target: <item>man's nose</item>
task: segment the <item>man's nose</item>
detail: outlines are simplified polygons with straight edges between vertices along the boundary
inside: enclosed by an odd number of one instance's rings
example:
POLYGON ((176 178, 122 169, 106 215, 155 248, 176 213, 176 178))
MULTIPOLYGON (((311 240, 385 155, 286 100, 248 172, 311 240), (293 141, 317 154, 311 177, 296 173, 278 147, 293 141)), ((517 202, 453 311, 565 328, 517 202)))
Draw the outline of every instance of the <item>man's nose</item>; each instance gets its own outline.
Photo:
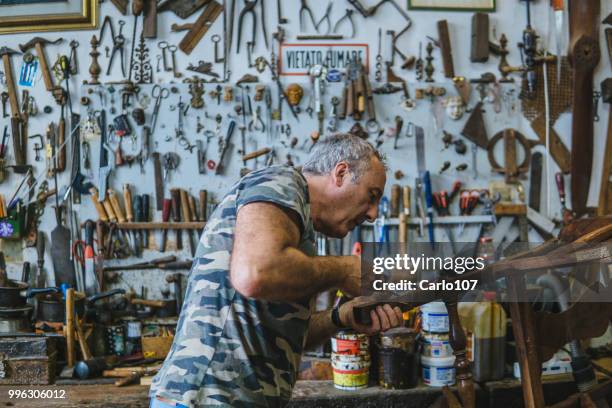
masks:
POLYGON ((369 222, 374 222, 376 219, 378 215, 378 205, 371 205, 368 210, 366 214, 367 218, 369 222))

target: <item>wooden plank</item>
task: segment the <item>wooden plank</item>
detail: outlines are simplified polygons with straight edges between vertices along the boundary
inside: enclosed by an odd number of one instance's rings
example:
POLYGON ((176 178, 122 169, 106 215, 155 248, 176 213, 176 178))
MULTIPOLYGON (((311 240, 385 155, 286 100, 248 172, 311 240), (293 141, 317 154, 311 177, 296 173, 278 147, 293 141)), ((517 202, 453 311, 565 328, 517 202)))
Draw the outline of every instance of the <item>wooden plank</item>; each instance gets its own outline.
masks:
POLYGON ((602 216, 612 214, 612 103, 610 106, 608 121, 608 129, 606 139, 606 144, 603 159, 600 188, 599 199, 597 211, 597 215, 602 216))
POLYGON ((192 27, 179 44, 179 48, 185 53, 189 55, 197 45, 221 13, 223 11, 223 7, 216 1, 212 1, 204 10, 192 27))
POLYGON ((449 30, 447 20, 441 20, 437 22, 438 35, 438 39, 440 47, 442 57, 443 61, 443 67, 446 78, 455 78, 454 66, 452 56, 452 47, 451 47, 449 30))
POLYGON ((471 25, 471 46, 470 61, 476 63, 480 63, 488 61, 489 55, 489 21, 488 14, 484 13, 476 13, 472 16, 471 25))

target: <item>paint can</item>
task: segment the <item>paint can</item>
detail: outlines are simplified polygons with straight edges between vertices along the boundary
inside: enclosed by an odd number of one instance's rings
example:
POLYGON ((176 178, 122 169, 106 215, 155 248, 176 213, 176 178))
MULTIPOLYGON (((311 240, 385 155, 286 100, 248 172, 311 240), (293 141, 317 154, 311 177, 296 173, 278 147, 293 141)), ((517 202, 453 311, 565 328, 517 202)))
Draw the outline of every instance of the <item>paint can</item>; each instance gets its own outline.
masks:
POLYGON ((106 326, 106 345, 107 353, 112 355, 121 356, 125 355, 125 329, 123 325, 112 325, 110 326, 106 326))
POLYGON ((358 355, 340 354, 332 353, 331 357, 334 386, 335 388, 345 390, 357 390, 367 387, 369 379, 369 371, 370 365, 369 356, 358 355))
POLYGON ((331 358, 334 386, 336 388, 344 390, 355 390, 367 387, 369 379, 369 371, 371 363, 369 349, 369 339, 367 335, 356 333, 352 331, 341 331, 331 340, 332 346, 332 351, 331 358))
POLYGON ((432 333, 445 333, 449 332, 449 322, 448 313, 445 304, 440 301, 425 304, 420 307, 421 315, 421 324, 424 331, 432 333))
POLYGON ((454 366, 455 356, 438 358, 423 356, 422 354, 421 359, 423 381, 427 386, 438 387, 449 386, 455 384, 455 368, 454 366))
POLYGON ((369 355, 369 339, 367 335, 353 332, 354 331, 340 331, 336 336, 331 339, 332 353, 340 354, 359 355, 369 355))
POLYGON ((422 334, 422 342, 423 346, 422 353, 424 356, 437 358, 442 357, 449 357, 454 355, 454 353, 449 341, 449 333, 430 333, 424 331, 422 334))
POLYGON ((380 340, 380 345, 378 352, 379 385, 384 388, 397 389, 403 389, 415 387, 418 381, 418 355, 416 351, 417 347, 417 332, 413 329, 402 327, 397 327, 381 333, 380 340))

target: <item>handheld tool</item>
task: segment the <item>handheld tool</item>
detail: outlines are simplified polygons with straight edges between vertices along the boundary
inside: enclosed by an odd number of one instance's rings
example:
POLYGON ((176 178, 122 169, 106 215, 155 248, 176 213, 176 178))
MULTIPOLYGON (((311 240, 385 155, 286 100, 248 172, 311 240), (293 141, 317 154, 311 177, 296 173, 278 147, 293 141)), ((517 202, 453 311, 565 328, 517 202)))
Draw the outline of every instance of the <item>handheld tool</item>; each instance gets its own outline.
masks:
MULTIPOLYGON (((162 218, 162 222, 166 223, 169 221, 171 209, 172 201, 169 199, 163 199, 162 218)), ((168 229, 165 228, 161 230, 161 235, 159 247, 159 252, 165 252, 167 239, 168 229)))
MULTIPOLYGON (((174 222, 181 222, 181 199, 180 190, 176 188, 170 190, 172 205, 172 217, 174 222)), ((176 233, 176 248, 181 251, 183 247, 181 230, 177 228, 176 233)))
POLYGON ((85 247, 84 256, 85 270, 84 279, 85 291, 87 295, 94 295, 100 292, 100 284, 96 276, 95 269, 95 255, 93 246, 95 223, 91 220, 87 220, 85 223, 85 247))
POLYGON ((53 41, 48 40, 42 37, 35 37, 31 39, 31 40, 24 44, 19 45, 20 50, 24 53, 28 51, 29 49, 34 48, 36 49, 36 53, 40 62, 42 75, 45 85, 47 91, 51 91, 54 87, 52 78, 44 51, 44 46, 51 44, 58 44, 63 42, 63 38, 59 38, 53 41))
MULTIPOLYGON (((190 221, 189 198, 187 193, 184 189, 180 189, 180 201, 182 218, 184 222, 190 221)), ((193 239, 193 231, 187 229, 187 238, 191 253, 191 256, 194 256, 195 252, 195 247, 193 239)))

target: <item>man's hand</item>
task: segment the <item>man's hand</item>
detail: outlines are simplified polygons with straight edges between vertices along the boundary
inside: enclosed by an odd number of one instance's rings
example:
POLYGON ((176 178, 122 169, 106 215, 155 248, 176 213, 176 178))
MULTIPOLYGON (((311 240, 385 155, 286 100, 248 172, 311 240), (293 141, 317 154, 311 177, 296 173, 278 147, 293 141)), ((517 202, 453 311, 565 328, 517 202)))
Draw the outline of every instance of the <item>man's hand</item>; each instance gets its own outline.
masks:
POLYGON ((356 297, 362 295, 361 290, 362 279, 361 274, 361 262, 360 257, 356 256, 349 257, 353 266, 351 269, 347 270, 347 273, 341 283, 339 288, 346 294, 351 297, 356 297))
POLYGON ((373 335, 391 328, 399 326, 403 323, 403 318, 401 309, 398 307, 393 308, 389 305, 377 306, 377 309, 371 311, 370 316, 372 321, 370 325, 363 325, 359 324, 354 320, 353 307, 359 304, 359 298, 350 301, 342 305, 339 310, 340 320, 343 326, 350 327, 358 332, 367 334, 368 335, 373 335))

